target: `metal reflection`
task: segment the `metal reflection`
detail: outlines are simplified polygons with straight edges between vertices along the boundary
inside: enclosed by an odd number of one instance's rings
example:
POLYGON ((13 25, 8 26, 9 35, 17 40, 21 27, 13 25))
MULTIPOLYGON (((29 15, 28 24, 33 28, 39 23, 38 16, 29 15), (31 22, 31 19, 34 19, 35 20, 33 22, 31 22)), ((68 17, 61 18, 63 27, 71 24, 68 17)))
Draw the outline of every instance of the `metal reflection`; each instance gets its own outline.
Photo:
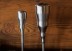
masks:
POLYGON ((20 28, 21 36, 21 51, 24 51, 24 28, 26 20, 26 11, 18 11, 18 19, 20 28))
POLYGON ((37 24, 41 34, 42 44, 42 51, 46 50, 45 49, 45 44, 44 46, 45 40, 45 33, 47 28, 48 22, 49 10, 49 5, 45 3, 39 3, 35 5, 36 9, 36 12, 37 24))

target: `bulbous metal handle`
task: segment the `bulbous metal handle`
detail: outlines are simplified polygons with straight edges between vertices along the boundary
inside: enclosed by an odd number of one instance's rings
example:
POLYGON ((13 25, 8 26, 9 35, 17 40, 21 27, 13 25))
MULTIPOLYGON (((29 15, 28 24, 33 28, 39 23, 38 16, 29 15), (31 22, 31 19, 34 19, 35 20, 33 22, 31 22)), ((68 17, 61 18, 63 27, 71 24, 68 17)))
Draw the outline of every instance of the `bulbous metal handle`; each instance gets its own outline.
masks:
POLYGON ((27 17, 26 13, 27 15, 26 11, 18 11, 18 19, 20 28, 21 36, 21 51, 24 51, 24 27, 26 19, 26 15, 27 17))
POLYGON ((27 15, 26 11, 18 11, 18 18, 20 29, 22 29, 24 27, 27 15))
POLYGON ((49 10, 49 5, 46 3, 39 3, 35 5, 36 9, 36 14, 37 24, 39 28, 41 34, 42 42, 42 51, 44 51, 44 44, 45 34, 48 23, 49 10))

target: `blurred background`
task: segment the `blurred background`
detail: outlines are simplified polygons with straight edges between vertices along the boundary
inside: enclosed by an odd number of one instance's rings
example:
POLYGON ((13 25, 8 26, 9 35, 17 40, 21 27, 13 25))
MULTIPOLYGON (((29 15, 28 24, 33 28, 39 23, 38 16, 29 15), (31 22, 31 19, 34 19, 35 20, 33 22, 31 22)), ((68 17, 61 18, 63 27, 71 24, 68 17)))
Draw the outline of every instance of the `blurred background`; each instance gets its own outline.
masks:
POLYGON ((47 50, 52 51, 52 50, 55 51, 53 50, 59 51, 60 49, 64 51, 68 51, 66 50, 70 51, 72 48, 72 0, 0 0, 0 49, 1 51, 6 50, 4 51, 8 50, 6 51, 13 51, 11 50, 16 51, 20 51, 20 44, 21 46, 20 40, 21 42, 20 37, 20 33, 18 21, 17 12, 20 8, 21 9, 27 11, 27 18, 25 27, 25 31, 24 38, 25 36, 24 42, 24 46, 26 51, 29 51, 31 48, 33 51, 37 50, 35 51, 41 51, 41 42, 40 33, 38 29, 36 21, 35 8, 35 4, 38 2, 45 2, 49 4, 50 6, 50 12, 49 16, 48 25, 45 37, 45 45, 46 51, 49 51, 47 50))

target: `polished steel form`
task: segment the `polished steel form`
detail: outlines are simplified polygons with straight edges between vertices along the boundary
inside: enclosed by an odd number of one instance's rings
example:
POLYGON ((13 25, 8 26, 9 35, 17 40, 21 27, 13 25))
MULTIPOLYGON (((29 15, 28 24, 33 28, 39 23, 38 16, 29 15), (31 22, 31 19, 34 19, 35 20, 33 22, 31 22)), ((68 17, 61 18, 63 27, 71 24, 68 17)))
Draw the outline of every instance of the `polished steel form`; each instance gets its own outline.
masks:
POLYGON ((18 17, 20 29, 21 35, 21 51, 24 51, 24 27, 26 19, 26 12, 24 11, 18 11, 18 17))
POLYGON ((35 5, 36 9, 36 12, 37 24, 39 28, 41 34, 42 44, 42 51, 46 50, 45 49, 45 44, 44 46, 45 40, 45 33, 47 28, 48 22, 49 10, 49 5, 45 3, 39 3, 35 5))

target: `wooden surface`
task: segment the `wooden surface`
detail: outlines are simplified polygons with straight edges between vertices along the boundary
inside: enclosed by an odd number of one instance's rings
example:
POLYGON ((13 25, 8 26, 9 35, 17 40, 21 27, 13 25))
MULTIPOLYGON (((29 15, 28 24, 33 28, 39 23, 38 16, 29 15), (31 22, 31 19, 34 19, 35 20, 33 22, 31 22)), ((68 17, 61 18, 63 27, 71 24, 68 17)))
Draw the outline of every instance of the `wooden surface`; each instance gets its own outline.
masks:
MULTIPOLYGON (((25 32, 24 36, 25 34, 24 38, 25 36, 24 42, 25 40, 25 48, 40 48, 41 46, 41 42, 40 33, 36 24, 36 19, 35 10, 35 6, 36 2, 33 0, 0 0, 0 45, 2 44, 6 44, 18 47, 20 47, 20 34, 19 27, 18 23, 17 12, 19 9, 19 8, 27 11, 27 18, 25 28, 25 32)), ((49 24, 46 32, 45 45, 46 48, 72 48, 72 0, 41 0, 41 2, 46 2, 50 4, 50 14, 48 22, 49 24)))

